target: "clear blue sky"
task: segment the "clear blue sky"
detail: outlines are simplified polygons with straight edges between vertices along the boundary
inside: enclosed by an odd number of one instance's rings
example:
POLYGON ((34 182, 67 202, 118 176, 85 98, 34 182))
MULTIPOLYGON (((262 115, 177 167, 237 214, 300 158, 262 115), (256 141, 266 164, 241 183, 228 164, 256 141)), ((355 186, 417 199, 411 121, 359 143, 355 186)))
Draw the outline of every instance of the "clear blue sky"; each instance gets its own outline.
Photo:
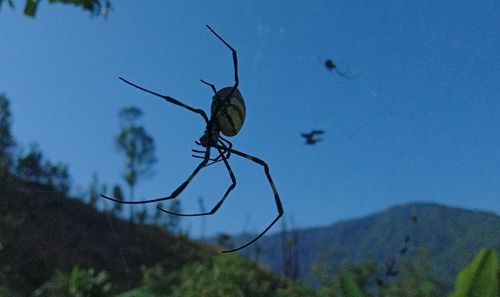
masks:
MULTIPOLYGON (((247 108, 247 119, 241 132, 232 140, 236 148, 264 159, 268 162, 286 211, 300 227, 318 226, 368 214, 401 203, 427 201, 500 212, 500 5, 497 0, 460 1, 278 1, 234 1, 116 1, 108 19, 90 18, 89 14, 71 6, 41 3, 35 20, 22 16, 21 6, 12 11, 6 4, 0 12, 0 90, 10 97, 14 120, 13 132, 21 145, 38 142, 49 160, 67 162, 76 187, 86 190, 94 171, 105 184, 123 183, 120 176, 124 166, 124 157, 116 151, 113 140, 119 129, 117 114, 121 107, 135 105, 144 111, 143 124, 156 141, 158 162, 152 179, 139 182, 136 192, 141 198, 167 195, 191 173, 198 161, 190 157, 194 142, 203 132, 204 126, 199 117, 122 83, 117 77, 122 76, 148 88, 208 110, 212 94, 210 89, 199 82, 200 78, 213 82, 220 88, 233 84, 231 53, 204 27, 208 23, 238 51, 241 85, 247 108), (329 72, 317 61, 320 55, 331 58, 342 68, 362 75, 351 82, 329 72), (305 146, 299 134, 311 129, 325 129, 324 141, 315 146, 305 146)), ((260 231, 272 220, 276 212, 271 191, 261 168, 236 156, 230 159, 239 183, 217 215, 206 218, 207 234, 222 232, 260 231)), ((222 165, 205 169, 180 197, 184 211, 198 211, 197 200, 201 195, 211 206, 231 182, 222 165)), ((184 218, 182 224, 198 237, 202 221, 197 218, 184 218)))

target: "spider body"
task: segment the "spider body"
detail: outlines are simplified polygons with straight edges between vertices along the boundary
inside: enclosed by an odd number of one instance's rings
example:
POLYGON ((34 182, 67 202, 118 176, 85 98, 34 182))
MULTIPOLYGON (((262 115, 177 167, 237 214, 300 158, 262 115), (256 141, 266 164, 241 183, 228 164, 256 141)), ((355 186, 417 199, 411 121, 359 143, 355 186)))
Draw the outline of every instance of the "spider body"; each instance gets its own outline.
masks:
POLYGON ((337 67, 335 63, 334 63, 332 59, 327 59, 324 63, 326 68, 331 71, 335 69, 337 67))
POLYGON ((236 50, 232 47, 209 26, 206 27, 232 52, 234 71, 234 86, 222 88, 218 91, 214 85, 203 80, 200 81, 209 86, 214 94, 212 100, 210 117, 201 109, 192 107, 172 97, 159 94, 135 84, 120 77, 122 81, 136 88, 161 98, 170 103, 201 116, 206 125, 203 135, 195 143, 204 149, 191 151, 200 155, 192 154, 196 158, 203 159, 189 176, 169 196, 138 201, 124 200, 101 195, 104 198, 118 203, 133 204, 153 203, 176 198, 184 190, 200 171, 208 166, 222 161, 229 174, 231 183, 216 205, 209 212, 187 214, 171 212, 158 206, 156 207, 166 213, 179 216, 201 216, 214 214, 222 205, 230 193, 236 186, 236 178, 228 161, 231 155, 235 155, 253 162, 262 167, 272 191, 276 208, 278 213, 270 224, 252 240, 237 248, 222 252, 234 252, 250 245, 261 237, 280 219, 284 212, 280 198, 269 171, 269 166, 263 160, 232 148, 233 144, 220 134, 230 137, 234 136, 242 129, 246 114, 245 102, 238 88, 239 84, 237 56, 236 50), (218 155, 214 158, 210 157, 212 148, 218 155))
POLYGON ((212 117, 215 116, 218 129, 225 135, 229 137, 235 136, 239 132, 243 125, 246 114, 246 109, 244 101, 240 91, 236 89, 230 94, 233 88, 231 87, 227 87, 220 90, 213 96, 211 108, 212 117))

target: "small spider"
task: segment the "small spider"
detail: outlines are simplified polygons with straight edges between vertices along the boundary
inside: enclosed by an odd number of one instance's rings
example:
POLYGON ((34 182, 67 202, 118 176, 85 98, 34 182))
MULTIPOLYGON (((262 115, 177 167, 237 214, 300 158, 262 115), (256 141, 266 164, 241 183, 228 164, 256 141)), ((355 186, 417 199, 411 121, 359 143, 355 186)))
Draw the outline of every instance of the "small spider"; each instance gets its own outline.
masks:
POLYGON ((393 258, 387 262, 386 265, 386 276, 393 277, 398 275, 399 274, 399 270, 396 266, 396 260, 397 259, 393 258))
POLYGON ((231 50, 233 61, 235 82, 233 86, 223 88, 217 91, 215 85, 202 80, 200 81, 209 86, 214 93, 212 99, 210 119, 202 109, 191 107, 169 96, 162 95, 139 86, 120 77, 121 80, 134 87, 151 94, 162 98, 166 101, 186 109, 200 115, 206 124, 204 134, 195 143, 205 149, 203 150, 191 150, 195 153, 200 153, 204 156, 193 155, 193 157, 203 159, 188 178, 168 196, 146 200, 138 201, 124 201, 103 195, 100 195, 109 200, 119 203, 131 204, 152 203, 176 198, 188 185, 200 170, 212 164, 222 161, 227 169, 232 182, 220 200, 210 211, 201 213, 185 214, 171 212, 164 209, 159 206, 156 207, 164 212, 172 215, 185 216, 195 216, 212 215, 219 209, 229 194, 236 187, 236 179, 230 166, 228 160, 232 154, 245 158, 262 166, 265 174, 272 189, 278 214, 272 222, 257 236, 252 240, 245 244, 237 248, 223 251, 224 252, 233 252, 244 248, 256 241, 266 233, 280 218, 284 213, 280 198, 270 174, 268 165, 263 160, 234 149, 231 142, 221 136, 221 133, 229 137, 235 136, 241 129, 245 118, 246 112, 245 104, 242 96, 238 88, 239 82, 238 73, 237 52, 220 36, 209 26, 205 25, 221 42, 231 50), (213 159, 209 158, 212 148, 218 152, 218 156, 213 159))
POLYGON ((308 145, 312 145, 322 140, 323 139, 314 138, 315 135, 325 134, 323 130, 313 130, 309 133, 301 133, 301 136, 305 138, 306 140, 306 144, 308 145))
POLYGON ((341 71, 339 70, 337 65, 335 64, 331 58, 326 59, 326 60, 322 58, 319 58, 320 63, 324 65, 328 71, 333 72, 334 71, 339 75, 346 79, 352 80, 358 77, 358 75, 354 75, 354 76, 349 74, 348 71, 341 71))

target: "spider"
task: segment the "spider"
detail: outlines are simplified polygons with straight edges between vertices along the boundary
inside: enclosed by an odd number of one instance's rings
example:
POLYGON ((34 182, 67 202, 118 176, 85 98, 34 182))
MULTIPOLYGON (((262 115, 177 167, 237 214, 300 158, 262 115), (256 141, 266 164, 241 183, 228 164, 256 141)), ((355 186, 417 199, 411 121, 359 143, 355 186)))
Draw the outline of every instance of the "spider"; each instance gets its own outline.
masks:
POLYGON ((329 71, 333 73, 334 70, 338 75, 339 75, 346 79, 350 80, 354 79, 358 77, 358 75, 351 75, 347 72, 349 71, 341 71, 339 70, 337 65, 335 64, 331 58, 326 59, 326 60, 320 57, 319 60, 320 63, 324 65, 327 69, 329 71))
POLYGON ((169 96, 162 95, 137 85, 121 77, 118 78, 128 84, 143 91, 162 98, 168 102, 176 105, 188 110, 201 116, 206 125, 204 133, 195 143, 203 148, 202 150, 191 150, 195 153, 203 154, 203 156, 193 155, 193 157, 203 159, 186 180, 172 192, 169 196, 139 201, 124 201, 111 197, 100 195, 104 198, 118 203, 131 204, 152 203, 176 198, 189 184, 200 170, 215 163, 222 161, 229 174, 232 183, 218 202, 211 210, 207 212, 186 214, 170 212, 158 206, 156 207, 166 213, 179 216, 201 216, 214 214, 221 206, 229 194, 236 187, 236 178, 228 162, 231 154, 236 155, 254 162, 263 167, 266 176, 273 192, 278 215, 274 219, 264 230, 253 239, 245 244, 237 248, 222 251, 223 253, 234 252, 243 249, 256 241, 266 233, 280 218, 284 213, 281 201, 278 193, 269 171, 269 167, 266 162, 256 157, 247 154, 232 148, 232 143, 221 135, 221 133, 228 137, 235 136, 240 130, 244 122, 246 111, 244 100, 238 88, 239 84, 238 71, 237 54, 236 50, 232 47, 208 25, 206 26, 225 46, 231 50, 234 69, 234 85, 217 90, 214 84, 201 80, 202 83, 208 85, 214 93, 212 100, 210 117, 208 117, 204 110, 189 106, 169 96), (215 149, 219 155, 213 159, 210 158, 211 149, 215 149))

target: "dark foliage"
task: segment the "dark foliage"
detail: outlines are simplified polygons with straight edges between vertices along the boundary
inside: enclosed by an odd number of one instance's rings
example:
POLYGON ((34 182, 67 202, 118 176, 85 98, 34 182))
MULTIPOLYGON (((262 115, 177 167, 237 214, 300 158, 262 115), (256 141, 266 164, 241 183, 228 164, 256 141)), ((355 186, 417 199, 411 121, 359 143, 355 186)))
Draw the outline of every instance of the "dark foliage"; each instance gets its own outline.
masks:
POLYGON ((54 190, 50 187, 31 182, 23 181, 15 177, 9 176, 0 187, 0 241, 2 248, 0 255, 0 273, 13 288, 23 292, 30 292, 39 287, 52 276, 56 268, 68 272, 75 266, 93 268, 97 271, 108 271, 111 280, 116 284, 118 289, 130 289, 138 285, 141 277, 139 266, 144 265, 150 266, 157 263, 162 263, 168 272, 180 270, 183 266, 210 256, 215 252, 206 247, 172 235, 158 227, 150 226, 137 226, 131 229, 127 223, 107 213, 100 213, 79 200, 69 199, 62 193, 54 190))
MULTIPOLYGON (((98 15, 107 16, 112 5, 110 0, 47 0, 51 4, 70 4, 81 8, 91 13, 91 15, 98 16, 98 15)), ((37 14, 39 4, 43 1, 40 0, 26 0, 25 2, 23 11, 26 16, 33 17, 37 14)), ((15 7, 13 0, 7 0, 7 2, 11 8, 15 7)), ((0 0, 0 9, 4 1, 5 0, 0 0)))

